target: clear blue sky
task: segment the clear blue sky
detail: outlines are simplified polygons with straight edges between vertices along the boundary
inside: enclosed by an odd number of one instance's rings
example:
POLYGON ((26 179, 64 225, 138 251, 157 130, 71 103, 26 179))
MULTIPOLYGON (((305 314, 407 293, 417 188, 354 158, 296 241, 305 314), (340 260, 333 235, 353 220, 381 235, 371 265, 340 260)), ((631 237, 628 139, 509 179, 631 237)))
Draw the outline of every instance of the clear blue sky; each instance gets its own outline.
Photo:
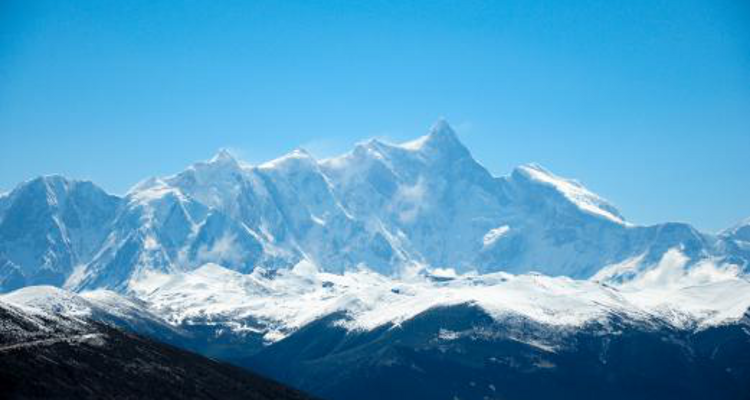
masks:
POLYGON ((251 162, 261 162, 302 146, 321 157, 343 152, 360 140, 378 136, 398 141, 420 136, 440 115, 448 118, 477 159, 498 176, 520 164, 534 161, 561 175, 576 178, 611 201, 633 222, 687 221, 712 232, 750 215, 750 2, 745 0, 507 1, 265 1, 134 1, 4 0, 0 2, 0 190, 9 190, 21 181, 40 174, 57 173, 92 180, 118 194, 145 177, 175 173, 194 161, 209 158, 219 147, 229 147, 251 162))

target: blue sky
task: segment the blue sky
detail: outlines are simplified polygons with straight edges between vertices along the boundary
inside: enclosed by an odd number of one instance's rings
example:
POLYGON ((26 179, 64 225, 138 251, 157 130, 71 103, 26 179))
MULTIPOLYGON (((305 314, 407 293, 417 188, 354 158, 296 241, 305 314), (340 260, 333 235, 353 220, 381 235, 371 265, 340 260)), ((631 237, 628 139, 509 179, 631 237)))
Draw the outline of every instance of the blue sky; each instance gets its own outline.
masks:
POLYGON ((743 0, 518 1, 222 1, 2 1, 0 5, 0 190, 8 190, 21 181, 40 174, 58 173, 95 181, 111 192, 122 193, 145 176, 171 174, 228 146, 249 162, 262 162, 301 146, 322 157, 346 151, 356 142, 375 136, 400 142, 421 135, 440 116, 447 118, 479 161, 499 176, 521 163, 538 162, 559 175, 576 178, 611 201, 633 222, 687 221, 712 232, 750 215, 750 3, 743 0))

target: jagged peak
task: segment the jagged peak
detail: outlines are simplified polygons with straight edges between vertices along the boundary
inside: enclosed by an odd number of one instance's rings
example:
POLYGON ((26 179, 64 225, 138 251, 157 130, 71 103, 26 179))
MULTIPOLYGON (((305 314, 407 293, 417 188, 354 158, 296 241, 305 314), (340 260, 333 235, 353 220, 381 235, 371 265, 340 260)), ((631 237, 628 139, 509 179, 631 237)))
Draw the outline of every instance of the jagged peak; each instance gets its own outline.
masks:
POLYGON ((225 148, 221 148, 209 161, 208 163, 212 164, 221 163, 223 164, 228 163, 238 163, 236 158, 229 149, 225 148))
POLYGON ((405 163, 415 162, 423 163, 427 166, 439 164, 459 166, 464 169, 470 169, 491 181, 492 176, 486 169, 473 158, 469 150, 462 144, 454 130, 445 119, 439 119, 430 129, 427 134, 414 140, 398 144, 376 138, 358 142, 353 150, 340 156, 328 158, 321 161, 322 166, 333 169, 352 168, 361 163, 368 163, 372 161, 383 162, 388 169, 397 169, 405 163))
POLYGON ((195 163, 191 165, 185 170, 177 174, 163 178, 163 181, 169 184, 177 184, 182 179, 186 178, 191 179, 197 175, 204 176, 203 181, 209 176, 208 180, 214 180, 217 175, 234 174, 243 171, 243 163, 237 159, 230 149, 221 148, 211 159, 195 163))
POLYGON ((445 119, 441 118, 431 127, 427 134, 416 139, 398 144, 396 144, 376 138, 371 138, 357 143, 353 150, 340 156, 324 159, 321 163, 328 164, 335 164, 340 161, 353 156, 371 156, 377 158, 382 158, 392 150, 406 150, 412 152, 422 153, 427 152, 441 154, 451 154, 457 151, 462 154, 470 154, 465 147, 460 141, 455 131, 445 119))
POLYGON ((188 170, 200 170, 205 169, 214 170, 218 169, 223 170, 238 170, 242 169, 242 164, 233 153, 232 151, 226 148, 220 148, 216 154, 212 158, 207 161, 195 163, 188 168, 188 170))
POLYGON ((401 144, 400 147, 410 150, 419 151, 429 148, 434 149, 444 150, 456 148, 466 151, 466 149, 460 141, 455 131, 445 119, 441 118, 432 126, 427 134, 417 139, 401 144))
POLYGON ((458 140, 457 135, 455 131, 446 119, 441 117, 433 125, 430 130, 429 136, 433 138, 442 139, 454 140, 458 140))

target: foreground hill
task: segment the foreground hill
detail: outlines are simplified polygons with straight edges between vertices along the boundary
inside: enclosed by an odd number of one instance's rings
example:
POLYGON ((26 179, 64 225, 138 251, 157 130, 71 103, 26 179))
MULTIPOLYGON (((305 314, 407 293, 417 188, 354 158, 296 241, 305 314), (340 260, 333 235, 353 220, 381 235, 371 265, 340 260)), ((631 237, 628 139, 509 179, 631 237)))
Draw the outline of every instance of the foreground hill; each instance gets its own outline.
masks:
POLYGON ((244 399, 271 400, 280 399, 297 400, 310 399, 306 395, 242 369, 219 362, 99 323, 77 318, 53 315, 36 309, 21 308, 0 301, 0 397, 11 399, 53 398, 66 399, 244 399))

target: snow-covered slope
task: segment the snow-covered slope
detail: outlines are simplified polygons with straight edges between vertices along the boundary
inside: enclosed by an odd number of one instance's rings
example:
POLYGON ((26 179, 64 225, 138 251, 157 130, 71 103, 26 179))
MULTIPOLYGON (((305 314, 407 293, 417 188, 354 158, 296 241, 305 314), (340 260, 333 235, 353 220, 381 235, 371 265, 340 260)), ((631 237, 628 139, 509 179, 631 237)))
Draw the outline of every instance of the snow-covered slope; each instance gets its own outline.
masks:
POLYGON ((522 317, 550 326, 581 327, 592 322, 600 322, 613 315, 640 322, 660 321, 681 329, 729 323, 740 319, 750 307, 750 283, 735 267, 705 262, 688 271, 684 267, 687 257, 676 249, 668 252, 653 270, 636 280, 614 286, 592 280, 575 280, 565 277, 551 277, 537 274, 517 275, 502 273, 457 275, 451 271, 436 270, 409 277, 388 277, 365 269, 337 274, 319 271, 311 264, 303 261, 294 268, 270 275, 259 269, 246 276, 211 263, 191 272, 168 275, 155 275, 134 284, 135 295, 144 300, 155 313, 167 316, 176 325, 223 324, 238 333, 249 331, 262 335, 267 342, 273 342, 310 323, 332 314, 343 313, 349 318, 342 325, 351 330, 372 330, 380 326, 406 321, 429 309, 460 304, 475 304, 499 320, 509 317, 522 317))
POLYGON ((654 267, 670 249, 677 248, 690 260, 684 264, 687 270, 708 258, 746 268, 750 259, 745 224, 718 235, 701 233, 687 224, 669 223, 652 226, 630 225, 616 208, 578 182, 558 176, 535 164, 518 167, 507 176, 495 177, 476 162, 450 126, 441 120, 424 137, 399 145, 370 140, 341 156, 319 161, 301 149, 256 167, 240 162, 224 150, 207 162, 198 162, 177 175, 145 180, 121 198, 108 195, 92 184, 52 176, 26 182, 0 200, 0 290, 7 291, 30 284, 50 284, 76 290, 106 288, 125 293, 131 290, 130 284, 152 274, 182 274, 211 262, 244 274, 259 268, 269 271, 290 269, 304 260, 327 272, 340 273, 364 267, 389 276, 407 275, 419 268, 450 268, 460 272, 492 273, 502 271, 520 274, 534 271, 549 275, 625 282, 654 267))
POLYGON ((79 294, 51 286, 29 286, 4 295, 0 295, 0 302, 10 303, 27 310, 39 311, 54 315, 62 315, 84 321, 92 320, 105 323, 139 333, 166 340, 184 336, 186 333, 170 324, 166 320, 150 311, 147 304, 134 298, 125 297, 113 292, 104 290, 97 290, 79 294))
POLYGON ((90 182, 69 180, 59 176, 45 176, 25 182, 3 197, 0 207, 0 290, 5 291, 28 285, 49 284, 60 286, 78 268, 82 268, 99 250, 103 239, 110 232, 112 220, 120 203, 120 198, 109 195, 90 182))
MULTIPOLYGON (((214 264, 207 264, 195 270, 176 273, 150 272, 131 284, 133 297, 125 297, 109 291, 99 290, 79 294, 48 286, 28 287, 0 296, 0 300, 22 307, 78 318, 93 319, 182 344, 194 333, 209 327, 218 334, 227 336, 236 347, 248 340, 274 343, 310 324, 333 315, 345 315, 337 324, 350 331, 371 331, 384 326, 399 325, 431 309, 468 304, 478 307, 498 322, 522 318, 553 329, 582 329, 594 323, 605 324, 613 316, 645 326, 655 324, 689 330, 737 322, 750 309, 750 281, 733 265, 704 261, 692 268, 684 268, 689 259, 679 249, 672 249, 648 272, 626 283, 613 285, 594 280, 576 280, 566 277, 551 277, 538 274, 513 275, 501 272, 480 275, 475 273, 457 274, 452 270, 422 270, 416 275, 396 277, 383 275, 367 269, 352 270, 339 274, 321 271, 308 261, 302 261, 293 268, 272 273, 259 268, 246 275, 214 264)), ((198 335, 208 342, 217 339, 198 335)), ((210 343, 199 343, 200 347, 209 347, 210 343)))

